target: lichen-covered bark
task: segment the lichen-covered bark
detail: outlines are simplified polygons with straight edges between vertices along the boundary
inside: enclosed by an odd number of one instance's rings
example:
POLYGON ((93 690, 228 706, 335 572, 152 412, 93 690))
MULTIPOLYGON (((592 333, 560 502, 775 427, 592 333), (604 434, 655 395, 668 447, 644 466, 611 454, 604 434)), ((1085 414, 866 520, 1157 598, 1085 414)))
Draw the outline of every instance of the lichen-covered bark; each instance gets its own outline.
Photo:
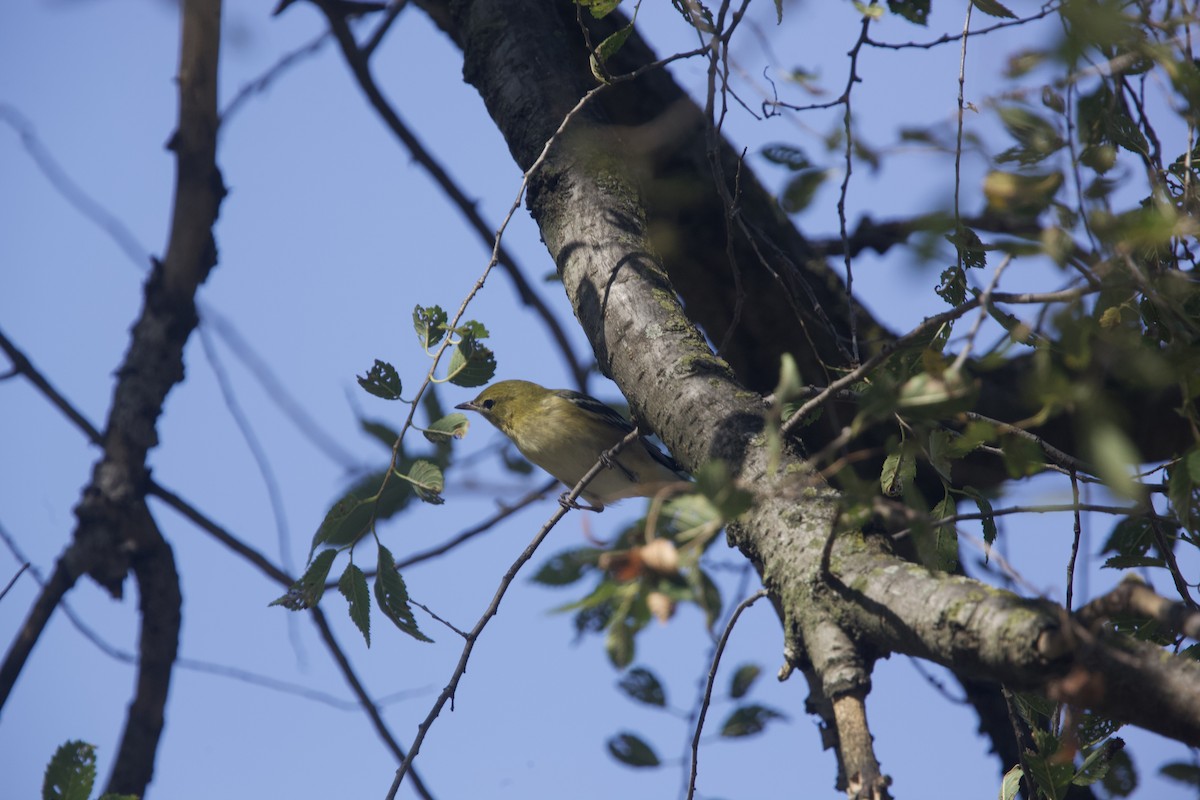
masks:
MULTIPOLYGON (((576 116, 530 184, 529 205, 603 371, 617 381, 637 416, 659 434, 685 466, 693 469, 714 457, 727 461, 756 496, 755 507, 730 529, 729 539, 756 564, 783 620, 787 643, 799 667, 816 666, 827 691, 843 695, 868 690, 870 660, 885 653, 908 653, 1010 686, 1063 694, 1081 683, 1062 680, 1074 671, 1108 671, 1122 682, 1138 669, 1174 690, 1200 678, 1197 666, 1175 659, 1139 666, 1104 640, 1084 640, 1057 607, 910 564, 894 556, 883 539, 853 532, 836 535, 826 561, 822 555, 836 530, 838 496, 793 453, 785 452, 779 468, 771 471, 762 439, 764 401, 740 383, 725 362, 710 353, 658 252, 643 187, 648 178, 627 155, 624 130, 601 107, 588 106, 576 116)), ((475 84, 520 165, 531 165, 565 113, 593 83, 582 68, 574 21, 543 1, 462 0, 451 5, 451 19, 466 56, 466 76, 475 84)), ((1143 686, 1144 697, 1107 692, 1088 697, 1091 707, 1192 743, 1200 742, 1200 709, 1189 702, 1167 708, 1168 691, 1143 686)))

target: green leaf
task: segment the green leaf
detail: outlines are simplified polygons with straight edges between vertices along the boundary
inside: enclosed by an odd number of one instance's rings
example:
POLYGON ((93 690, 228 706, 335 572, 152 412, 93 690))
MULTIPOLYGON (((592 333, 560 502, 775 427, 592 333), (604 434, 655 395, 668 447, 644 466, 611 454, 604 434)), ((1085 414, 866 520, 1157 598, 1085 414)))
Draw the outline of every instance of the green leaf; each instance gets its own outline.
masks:
POLYGON ((493 352, 478 341, 487 336, 487 330, 477 322, 468 322, 463 327, 462 338, 453 350, 448 370, 447 379, 453 384, 468 388, 481 386, 489 382, 495 374, 496 364, 493 352))
POLYGON ((355 564, 351 563, 347 565, 338 583, 339 590, 348 601, 350 617, 362 633, 368 647, 370 646, 370 595, 364 574, 355 564))
POLYGON ((360 386, 369 393, 386 400, 401 400, 401 381, 393 365, 375 358, 374 364, 365 376, 357 376, 357 380, 360 386))
POLYGON ((897 497, 904 493, 906 487, 910 486, 915 478, 916 468, 915 460, 906 449, 901 451, 889 454, 885 459, 880 478, 881 489, 887 497, 897 497))
POLYGON ((1093 784, 1104 779, 1108 771, 1111 762, 1112 756, 1124 747, 1124 741, 1118 737, 1106 741, 1091 750, 1080 766, 1072 780, 1073 784, 1084 786, 1093 784))
POLYGON ((757 704, 750 704, 735 709, 726 719, 721 729, 720 736, 730 738, 743 737, 758 734, 764 730, 768 722, 774 719, 787 719, 786 715, 776 710, 757 704))
POLYGON ((764 147, 761 151, 764 158, 770 162, 784 166, 792 170, 797 171, 811 167, 812 163, 801 148, 787 144, 773 144, 764 147))
POLYGON ((790 214, 798 213, 807 208, 814 198, 817 191, 826 179, 827 171, 823 169, 806 169, 800 171, 786 184, 780 200, 780 204, 784 211, 790 214))
POLYGON ((986 253, 988 248, 972 228, 960 225, 954 233, 945 234, 946 240, 953 244, 964 267, 981 269, 986 267, 986 253))
POLYGON ((626 622, 624 615, 616 614, 612 619, 607 629, 605 640, 605 649, 611 664, 619 669, 623 669, 631 663, 635 655, 634 630, 626 622))
POLYGON ((409 485, 401 481, 390 480, 380 493, 387 472, 374 472, 363 477, 355 484, 331 507, 314 535, 310 555, 322 544, 340 547, 351 544, 363 536, 369 529, 373 515, 377 519, 386 518, 407 504, 410 495, 409 485))
POLYGON ((1063 175, 1059 172, 1035 174, 1024 174, 1001 171, 991 171, 985 178, 983 189, 987 204, 990 209, 997 212, 1025 216, 1036 216, 1049 206, 1063 183, 1063 175))
POLYGON ((377 604, 384 614, 403 632, 420 641, 431 642, 432 640, 420 631, 409 603, 409 597, 402 577, 396 568, 393 556, 382 544, 378 547, 378 564, 374 587, 377 604))
POLYGON ((324 592, 329 571, 338 551, 334 549, 326 549, 313 558, 303 575, 290 586, 286 594, 271 602, 269 606, 281 605, 291 610, 299 610, 317 607, 324 592))
POLYGON ((442 417, 431 424, 423 433, 428 440, 435 443, 443 442, 451 438, 462 439, 468 431, 470 422, 466 414, 455 412, 442 417))
POLYGON ((917 25, 927 26, 928 18, 931 8, 931 0, 888 0, 887 6, 891 12, 917 25))
POLYGON ((1001 438, 1001 446, 1006 467, 1011 478, 1027 477, 1042 472, 1045 467, 1045 459, 1044 454, 1039 443, 1016 435, 1008 435, 1001 438))
POLYGON ((624 44, 633 30, 632 20, 629 24, 606 37, 590 56, 591 71, 598 81, 605 83, 609 82, 605 67, 608 60, 618 52, 624 44))
POLYGON ((624 732, 609 739, 607 745, 610 754, 618 761, 628 766, 640 768, 659 766, 661 762, 651 747, 642 739, 632 733, 624 732))
POLYGON ((1200 484, 1200 449, 1194 449, 1187 454, 1184 461, 1187 473, 1192 484, 1200 484))
POLYGON ((1016 15, 1002 4, 996 0, 971 0, 972 5, 979 10, 984 13, 994 17, 1015 19, 1016 15))
POLYGON ((630 697, 639 702, 652 706, 665 707, 666 703, 665 691, 659 679, 650 671, 641 667, 632 667, 618 682, 618 687, 630 697))
POLYGON ((736 671, 731 679, 729 692, 731 697, 735 699, 739 699, 745 696, 761 673, 761 668, 755 664, 743 664, 736 671))
MULTIPOLYGON (((921 556, 922 563, 931 568, 947 572, 954 572, 958 564, 958 547, 955 526, 952 522, 934 528, 932 532, 932 541, 928 542, 928 551, 921 556)), ((931 510, 931 517, 935 520, 951 517, 956 514, 956 506, 952 495, 947 490, 942 500, 931 510)), ((918 551, 923 549, 918 539, 918 551)))
POLYGON ((621 0, 576 0, 579 5, 587 9, 595 19, 600 19, 609 14, 619 6, 621 0))
POLYGON ((728 521, 736 518, 753 506, 753 495, 735 484, 727 464, 720 460, 714 460, 704 464, 695 474, 695 481, 698 491, 714 508, 722 520, 728 521))
POLYGON ((446 333, 447 313, 439 306, 435 305, 428 307, 417 305, 413 312, 413 324, 421 346, 427 351, 439 343, 446 333))
POLYGON ((999 794, 999 800, 1016 800, 1021 790, 1021 780, 1023 776, 1022 770, 1019 764, 1013 767, 1004 775, 999 794))
POLYGON ((419 499, 433 505, 439 505, 445 502, 440 493, 444 490, 444 478, 442 470, 435 464, 429 461, 421 459, 414 462, 407 474, 397 473, 398 477, 401 477, 412 485, 419 499))
POLYGON ((705 614, 705 625, 711 631, 718 621, 722 608, 722 601, 719 588, 705 570, 697 567, 687 573, 687 577, 691 590, 691 598, 705 614))
POLYGON ((1102 780, 1105 791, 1112 797, 1128 797, 1137 788, 1138 782, 1136 769, 1129 754, 1126 750, 1121 750, 1113 755, 1106 773, 1102 780))
POLYGON ((399 437, 399 433, 395 429, 383 422, 361 418, 359 421, 360 427, 363 431, 383 445, 386 449, 390 451, 399 437))
POLYGON ((982 517, 981 521, 983 532, 983 537, 986 544, 990 545, 994 544, 998 534, 993 512, 993 508, 989 500, 972 487, 966 487, 965 491, 975 502, 978 510, 982 517))
POLYGON ((939 284, 935 289, 935 293, 949 305, 957 306, 965 302, 967 287, 965 274, 964 270, 956 265, 953 265, 944 269, 939 278, 939 284))
POLYGON ((1144 488, 1133 476, 1141 460, 1136 448, 1126 435, 1114 424, 1103 422, 1092 427, 1089 443, 1093 460, 1096 464, 1098 473, 1108 488, 1121 497, 1134 501, 1140 501, 1144 494, 1144 488))
POLYGON ((998 157, 999 161, 1015 161, 1027 165, 1040 162, 1063 147, 1065 143, 1054 125, 1025 107, 1018 105, 1007 105, 999 108, 998 113, 1002 123, 1010 135, 1017 141, 1019 146, 1008 151, 998 157))
POLYGON ((42 792, 42 800, 87 800, 91 792, 96 775, 95 756, 95 746, 76 739, 60 745, 47 765, 44 776, 42 792))
POLYGON ((1200 767, 1193 763, 1179 762, 1172 762, 1162 766, 1159 771, 1164 777, 1195 788, 1200 788, 1200 767))
POLYGON ((530 580, 548 586, 564 586, 576 582, 585 574, 597 568, 597 562, 602 550, 592 547, 582 547, 559 552, 546 561, 530 580))

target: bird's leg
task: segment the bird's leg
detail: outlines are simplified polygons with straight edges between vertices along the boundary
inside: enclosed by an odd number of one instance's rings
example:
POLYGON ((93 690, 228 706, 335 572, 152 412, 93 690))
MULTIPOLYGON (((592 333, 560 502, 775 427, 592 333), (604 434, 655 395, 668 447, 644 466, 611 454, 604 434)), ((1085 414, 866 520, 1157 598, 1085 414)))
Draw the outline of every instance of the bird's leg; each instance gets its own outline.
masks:
POLYGON ((610 458, 606 451, 600 455, 599 460, 602 465, 609 469, 616 469, 623 473, 628 480, 632 483, 637 483, 637 475, 620 462, 618 458, 614 457, 610 458))
POLYGON ((578 499, 573 501, 568 499, 570 492, 565 492, 558 497, 559 504, 564 508, 570 510, 572 509, 577 510, 599 512, 603 511, 604 507, 602 504, 591 505, 583 502, 578 499))

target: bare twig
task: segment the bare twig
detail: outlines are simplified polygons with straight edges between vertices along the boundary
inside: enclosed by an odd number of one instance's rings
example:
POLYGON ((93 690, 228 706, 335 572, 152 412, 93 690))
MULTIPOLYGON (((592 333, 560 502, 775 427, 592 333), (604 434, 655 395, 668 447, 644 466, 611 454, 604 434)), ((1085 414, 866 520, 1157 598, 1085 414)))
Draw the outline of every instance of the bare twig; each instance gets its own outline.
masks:
POLYGON ((741 602, 736 608, 730 618, 718 642, 708 676, 706 686, 697 719, 691 749, 691 763, 686 800, 691 800, 695 795, 696 783, 698 772, 698 752, 704 722, 710 702, 721 657, 735 625, 742 613, 760 599, 767 596, 767 590, 761 589, 741 602))
POLYGON ((404 759, 397 771, 387 796, 388 800, 394 800, 400 785, 419 751, 424 739, 447 702, 452 702, 475 645, 486 626, 498 611, 501 601, 521 568, 532 558, 537 549, 587 486, 619 453, 622 449, 637 440, 639 432, 636 427, 615 446, 603 454, 565 497, 559 507, 505 572, 490 603, 472 629, 465 634, 465 642, 458 662, 447 684, 420 725, 408 756, 404 759))

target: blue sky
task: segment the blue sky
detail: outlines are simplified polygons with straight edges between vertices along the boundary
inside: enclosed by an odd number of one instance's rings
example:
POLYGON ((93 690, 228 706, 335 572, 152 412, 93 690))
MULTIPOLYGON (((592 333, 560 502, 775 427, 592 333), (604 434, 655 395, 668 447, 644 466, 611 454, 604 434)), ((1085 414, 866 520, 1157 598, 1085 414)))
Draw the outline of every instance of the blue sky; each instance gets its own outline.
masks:
MULTIPOLYGON (((211 324, 219 312, 355 466, 379 466, 385 452, 358 430, 356 413, 399 425, 404 410, 367 396, 353 382, 377 357, 391 361, 411 387, 428 368, 408 321, 415 303, 455 307, 486 264, 488 251, 370 111, 331 43, 247 101, 223 130, 219 158, 229 190, 216 233, 221 260, 200 294, 216 359, 193 337, 187 349, 187 381, 170 394, 151 461, 155 478, 280 564, 283 538, 297 570, 313 531, 347 479, 347 470, 299 430, 211 324), (285 516, 275 516, 262 476, 222 397, 217 374, 224 371, 271 464, 285 516)), ((106 232, 68 203, 24 147, 17 131, 29 125, 44 152, 149 255, 163 252, 174 165, 164 146, 174 123, 178 24, 172 4, 145 0, 18 2, 0 12, 0 325, 66 397, 100 426, 141 295, 142 267, 106 232)), ((552 592, 519 579, 476 649, 453 711, 437 721, 416 764, 435 797, 669 797, 679 792, 688 727, 678 717, 637 706, 619 693, 597 637, 574 644, 569 618, 547 612, 580 592, 552 592), (646 736, 669 763, 654 772, 622 768, 604 754, 604 739, 626 729, 646 736)), ((183 667, 175 676, 152 794, 184 800, 207 796, 383 797, 395 766, 361 713, 183 667)), ((353 701, 307 619, 266 605, 281 591, 174 512, 155 502, 151 508, 175 550, 185 596, 181 658, 253 672, 353 701)), ((11 797, 36 797, 44 764, 62 741, 81 738, 98 745, 101 776, 107 774, 132 686, 133 668, 102 653, 58 613, 39 643, 0 721, 0 760, 11 797)), ((415 8, 403 13, 373 64, 393 103, 496 225, 514 198, 521 178, 473 89, 462 82, 459 55, 415 8)), ((24 381, 0 383, 0 526, 45 575, 73 530, 72 510, 98 452, 24 381)), ((881 759, 900 796, 993 796, 1000 777, 967 709, 944 701, 906 658, 895 657, 879 665, 869 710, 881 759)), ((802 712, 806 688, 798 678, 782 685, 764 677, 752 699, 788 712, 791 720, 745 742, 709 742, 702 751, 700 785, 705 797, 833 796, 834 759, 820 750, 816 724, 802 712)), ((418 621, 437 643, 420 645, 377 622, 369 651, 349 622, 339 596, 324 601, 340 641, 374 696, 403 693, 384 715, 406 745, 459 657, 457 637, 422 614, 418 621)), ((896 127, 954 118, 958 50, 863 54, 855 105, 866 110, 863 132, 877 146, 892 145, 896 127)), ((517 514, 471 544, 405 574, 413 596, 465 629, 475 622, 507 566, 554 509, 550 499, 517 514)), ((533 485, 484 461, 449 473, 445 506, 419 508, 386 528, 384 540, 398 557, 435 546, 533 485)), ((303 3, 272 19, 273 0, 226 3, 222 104, 281 57, 321 33, 321 19, 303 3)), ((750 16, 784 66, 822 64, 822 83, 839 92, 858 23, 849 4, 791 3, 778 30, 767 2, 750 16)), ((502 376, 569 386, 564 364, 537 324, 518 311, 508 278, 496 272, 468 314, 488 325, 502 376)), ((877 175, 856 170, 848 199, 850 213, 883 217, 947 202, 945 158, 896 148, 903 158, 877 175)), ((673 707, 690 708, 707 669, 710 644, 698 612, 688 609, 640 637, 638 662, 664 677, 673 707)), ((936 273, 900 257, 856 261, 856 283, 869 307, 899 329, 938 309, 936 273)), ((1056 598, 1071 534, 1067 517, 1009 521, 1003 538, 1018 569, 1056 598)), ((135 650, 136 598, 114 601, 84 579, 68 597, 72 608, 113 648, 135 650)), ((558 285, 540 280, 554 269, 531 222, 520 212, 505 237, 584 355, 590 353, 558 285)), ((812 152, 839 112, 759 122, 735 113, 729 132, 752 151, 771 141, 800 142, 812 152)), ((778 622, 761 602, 738 623, 722 668, 755 661, 770 675, 780 665, 778 622)), ((982 98, 1000 76, 999 55, 1030 37, 977 39, 968 58, 968 88, 982 98)), ((1186 757, 1182 747, 1132 733, 1146 797, 1184 797, 1179 787, 1149 778, 1162 761, 1186 757)), ((8 642, 37 593, 27 574, 0 603, 0 639, 8 642)), ((642 10, 660 52, 693 46, 672 11, 642 10)), ((834 189, 826 187, 802 222, 810 232, 835 233, 834 189)), ((581 518, 572 514, 556 529, 538 558, 584 541, 581 518)), ((587 522, 598 536, 638 516, 631 501, 587 522)), ((755 79, 771 58, 748 38, 737 65, 755 79)), ((1062 499, 1065 483, 1043 479, 1013 499, 1062 499)), ((459 446, 471 452, 496 446, 498 434, 479 423, 459 446)), ((891 19, 879 32, 899 41, 933 36, 891 19)), ((675 72, 690 87, 702 85, 703 65, 684 62, 675 72)), ((977 185, 984 165, 967 158, 963 185, 977 185)), ((616 401, 616 387, 595 377, 592 393, 616 401)), ((6 550, 0 556, 0 583, 19 566, 6 550)), ((468 399, 474 391, 444 387, 445 405, 468 399)), ((734 568, 740 559, 718 543, 712 558, 734 568)), ((1110 523, 1089 522, 1093 552, 1110 523)), ((773 186, 783 175, 760 163, 759 176, 773 186)), ((723 581, 729 602, 739 579, 732 568, 723 581)), ((1020 275, 1022 289, 1040 286, 1046 276, 1020 275)), ((1119 576, 1089 577, 1094 593, 1119 576)), ((728 705, 709 716, 714 732, 728 705)), ((954 31, 962 19, 934 19, 954 31)))

